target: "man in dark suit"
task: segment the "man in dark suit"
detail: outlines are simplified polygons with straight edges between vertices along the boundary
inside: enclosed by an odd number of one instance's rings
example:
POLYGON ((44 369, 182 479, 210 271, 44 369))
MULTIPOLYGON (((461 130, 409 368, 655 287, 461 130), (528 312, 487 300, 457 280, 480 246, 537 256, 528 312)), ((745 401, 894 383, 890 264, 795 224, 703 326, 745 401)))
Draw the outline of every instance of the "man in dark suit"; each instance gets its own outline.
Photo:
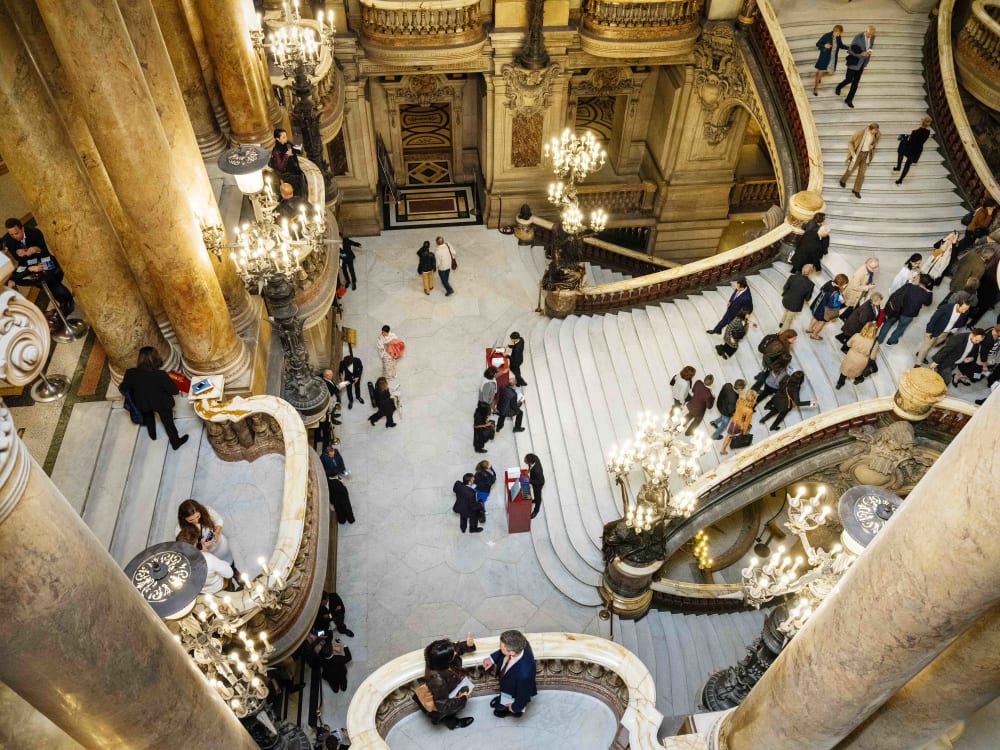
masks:
POLYGON ((59 305, 64 315, 69 315, 74 307, 73 295, 62 283, 63 272, 57 261, 48 248, 42 232, 34 227, 25 227, 17 218, 8 218, 5 223, 6 231, 1 240, 15 267, 7 286, 12 288, 16 285, 29 286, 40 286, 43 279, 47 283, 55 302, 59 305))
POLYGON ((916 364, 925 363, 930 350, 936 346, 943 344, 950 335, 965 327, 970 306, 970 295, 965 292, 957 292, 950 296, 948 302, 939 306, 931 316, 926 326, 924 339, 916 354, 916 364))
POLYGON ((953 334, 933 357, 929 366, 947 380, 950 374, 953 387, 960 382, 971 385, 971 376, 981 368, 977 362, 979 348, 986 336, 984 329, 975 328, 968 332, 953 334))
POLYGON ((478 525, 479 511, 481 506, 477 499, 476 492, 473 486, 474 474, 466 473, 461 481, 456 480, 453 486, 456 499, 452 510, 460 515, 460 531, 465 534, 467 526, 470 533, 478 533, 484 530, 478 525))
POLYGON ((528 384, 523 380, 520 369, 523 363, 524 356, 523 352, 524 348, 524 341, 516 331, 510 334, 510 339, 508 359, 510 372, 516 377, 516 384, 520 387, 528 384))
POLYGON ((745 309, 749 312, 753 312, 753 304, 752 295, 746 279, 741 277, 735 281, 735 288, 728 301, 726 310, 721 320, 716 324, 715 328, 705 331, 711 334, 719 334, 729 323, 741 309, 745 309))
POLYGON ((847 59, 847 68, 845 78, 836 88, 836 94, 840 95, 842 89, 846 84, 850 87, 845 102, 849 107, 854 108, 853 101, 863 72, 870 61, 873 46, 875 42, 876 28, 871 24, 866 31, 855 36, 850 45, 850 53, 847 59))
POLYGON ((507 630, 500 635, 500 649, 492 654, 483 661, 483 668, 488 671, 495 668, 500 685, 500 695, 491 701, 495 716, 503 718, 509 716, 520 717, 533 696, 537 694, 535 678, 536 668, 533 653, 524 635, 518 630, 507 630))
POLYGON ((498 397, 497 410, 499 417, 496 427, 497 432, 501 431, 507 418, 514 418, 514 432, 523 432, 524 428, 522 427, 523 411, 518 402, 518 394, 511 382, 509 380, 500 390, 498 397))
POLYGON ((355 397, 363 405, 365 402, 361 394, 361 378, 363 371, 363 367, 361 359, 348 353, 340 362, 338 372, 342 381, 347 381, 345 388, 348 399, 348 408, 352 410, 355 397))
POLYGON ((357 278, 354 266, 355 254, 351 247, 361 247, 361 243, 352 240, 348 237, 344 236, 342 242, 342 247, 340 252, 341 268, 343 272, 345 287, 349 282, 352 290, 356 290, 356 284, 357 278))

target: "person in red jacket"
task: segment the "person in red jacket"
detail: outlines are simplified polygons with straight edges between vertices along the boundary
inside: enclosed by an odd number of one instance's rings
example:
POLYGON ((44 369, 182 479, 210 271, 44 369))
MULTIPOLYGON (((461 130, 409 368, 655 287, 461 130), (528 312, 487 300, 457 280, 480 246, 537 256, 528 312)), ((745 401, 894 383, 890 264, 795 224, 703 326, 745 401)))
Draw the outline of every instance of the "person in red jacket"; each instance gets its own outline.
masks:
POLYGON ((686 403, 688 418, 685 435, 691 436, 701 424, 708 409, 714 406, 715 398, 710 389, 714 382, 714 376, 708 373, 703 380, 697 380, 692 389, 692 395, 686 403))

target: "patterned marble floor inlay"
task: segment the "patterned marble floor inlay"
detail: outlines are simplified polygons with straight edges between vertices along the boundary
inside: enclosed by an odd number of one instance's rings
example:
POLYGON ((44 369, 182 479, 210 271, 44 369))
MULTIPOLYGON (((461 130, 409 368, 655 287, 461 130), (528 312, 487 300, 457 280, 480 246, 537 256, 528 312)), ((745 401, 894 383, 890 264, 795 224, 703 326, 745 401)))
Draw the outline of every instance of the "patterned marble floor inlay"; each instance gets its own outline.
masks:
POLYGON ((472 185, 462 185, 433 188, 401 188, 396 202, 386 206, 386 227, 391 229, 481 224, 481 216, 475 210, 475 198, 472 185))

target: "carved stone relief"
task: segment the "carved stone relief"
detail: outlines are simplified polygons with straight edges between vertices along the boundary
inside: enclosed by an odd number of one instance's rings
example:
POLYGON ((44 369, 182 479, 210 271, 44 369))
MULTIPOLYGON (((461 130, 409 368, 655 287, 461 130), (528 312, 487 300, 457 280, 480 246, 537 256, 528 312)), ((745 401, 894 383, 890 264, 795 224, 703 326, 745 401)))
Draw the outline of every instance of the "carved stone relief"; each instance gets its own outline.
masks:
POLYGON ((516 110, 520 113, 540 112, 549 106, 549 98, 552 92, 553 84, 561 69, 558 64, 553 64, 545 68, 537 70, 529 70, 510 64, 506 64, 500 69, 507 85, 507 107, 516 110))
POLYGON ((752 105, 754 94, 741 54, 736 44, 735 31, 731 25, 722 22, 706 25, 694 49, 695 65, 694 88, 707 118, 704 129, 704 136, 710 144, 717 145, 727 137, 732 124, 731 114, 737 103, 745 106, 759 117, 759 108, 752 105))

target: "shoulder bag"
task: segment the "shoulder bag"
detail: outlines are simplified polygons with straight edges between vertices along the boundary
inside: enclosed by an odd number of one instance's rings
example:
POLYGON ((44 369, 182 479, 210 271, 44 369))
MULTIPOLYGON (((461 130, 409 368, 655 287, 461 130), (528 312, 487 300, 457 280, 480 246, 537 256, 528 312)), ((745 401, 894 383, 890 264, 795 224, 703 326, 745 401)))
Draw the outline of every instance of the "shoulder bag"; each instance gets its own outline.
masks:
POLYGON ((449 244, 446 243, 449 253, 451 257, 451 270, 457 270, 458 266, 456 257, 452 248, 449 244))

